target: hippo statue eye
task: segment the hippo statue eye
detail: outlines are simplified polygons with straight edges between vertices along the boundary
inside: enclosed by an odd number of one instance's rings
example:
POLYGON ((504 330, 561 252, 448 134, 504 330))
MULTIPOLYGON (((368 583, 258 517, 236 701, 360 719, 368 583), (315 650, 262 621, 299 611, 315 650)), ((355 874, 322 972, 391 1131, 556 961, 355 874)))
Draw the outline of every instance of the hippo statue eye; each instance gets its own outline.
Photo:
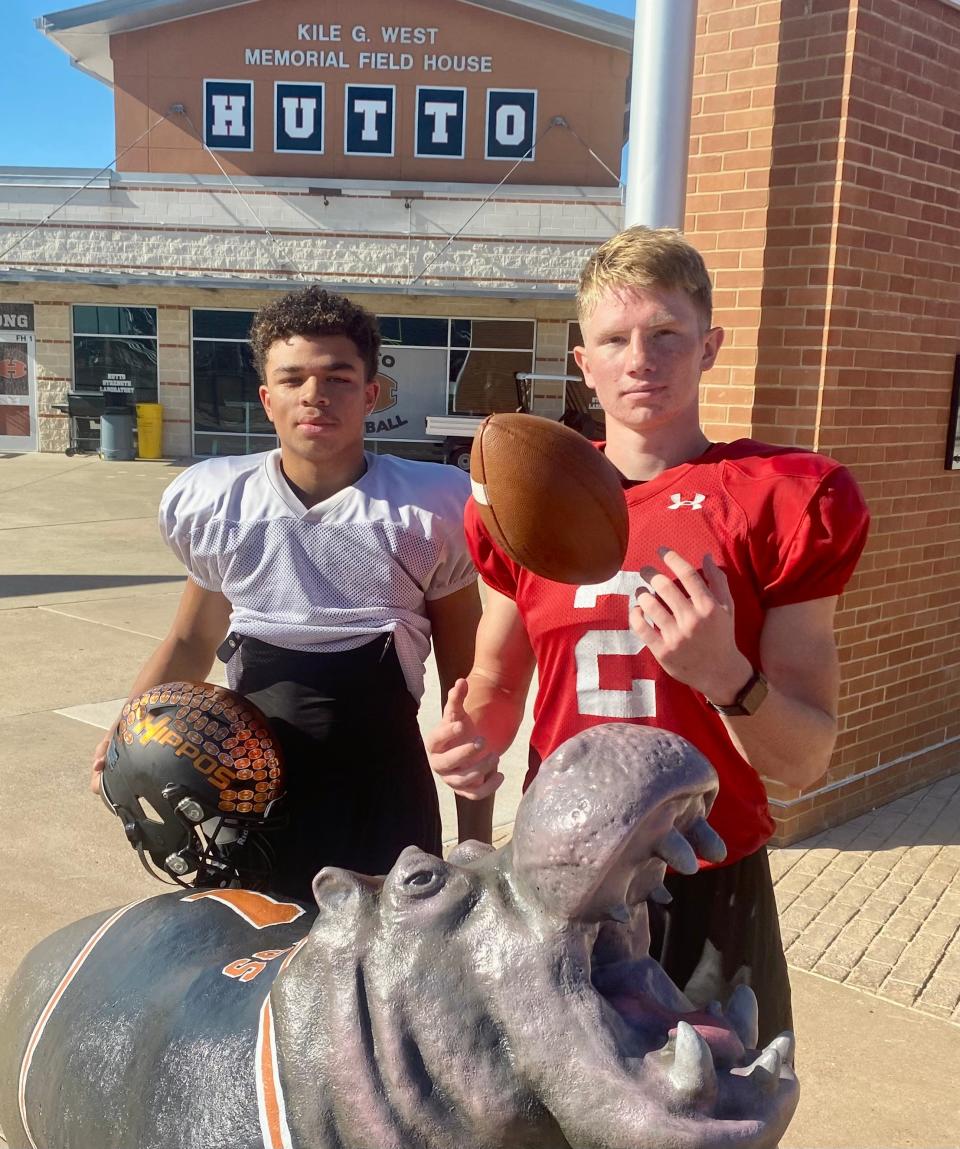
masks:
POLYGON ((437 892, 444 886, 446 878, 445 874, 435 870, 423 868, 416 870, 403 877, 402 888, 407 895, 420 898, 431 896, 437 892))

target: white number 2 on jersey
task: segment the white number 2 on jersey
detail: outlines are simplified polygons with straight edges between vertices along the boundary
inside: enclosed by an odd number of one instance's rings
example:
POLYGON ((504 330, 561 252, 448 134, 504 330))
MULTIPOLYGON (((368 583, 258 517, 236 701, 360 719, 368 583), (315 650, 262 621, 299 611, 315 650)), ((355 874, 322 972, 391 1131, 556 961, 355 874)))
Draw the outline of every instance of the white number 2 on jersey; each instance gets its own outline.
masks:
MULTIPOLYGON (((647 645, 629 627, 619 630, 592 630, 583 635, 575 646, 576 686, 579 714, 620 719, 656 717, 655 682, 651 679, 634 679, 629 689, 600 689, 600 655, 634 657, 647 645)), ((600 595, 619 595, 627 598, 629 607, 639 586, 651 589, 639 572, 621 571, 604 583, 577 587, 573 607, 594 608, 600 595)))

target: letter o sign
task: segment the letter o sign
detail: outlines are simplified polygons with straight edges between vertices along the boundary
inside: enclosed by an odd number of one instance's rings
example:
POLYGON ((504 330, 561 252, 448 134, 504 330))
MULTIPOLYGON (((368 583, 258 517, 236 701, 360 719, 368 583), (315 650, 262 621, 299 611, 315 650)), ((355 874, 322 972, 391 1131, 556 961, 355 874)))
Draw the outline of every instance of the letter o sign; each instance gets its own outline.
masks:
POLYGON ((497 108, 495 119, 495 139, 497 144, 502 147, 514 147, 522 143, 526 134, 526 111, 522 106, 514 104, 503 104, 497 108))
POLYGON ((489 160, 533 160, 536 122, 536 90, 487 89, 486 142, 485 158, 489 160))

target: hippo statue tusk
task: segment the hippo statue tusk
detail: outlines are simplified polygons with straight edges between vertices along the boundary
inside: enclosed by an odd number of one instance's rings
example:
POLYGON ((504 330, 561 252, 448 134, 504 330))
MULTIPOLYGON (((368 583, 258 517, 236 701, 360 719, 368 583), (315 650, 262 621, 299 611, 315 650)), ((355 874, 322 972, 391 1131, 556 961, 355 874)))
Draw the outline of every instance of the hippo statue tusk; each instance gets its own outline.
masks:
POLYGON ((725 1016, 739 1037, 745 1048, 753 1048, 757 1045, 759 1030, 758 1003, 754 992, 747 985, 739 985, 734 990, 727 1002, 725 1016))

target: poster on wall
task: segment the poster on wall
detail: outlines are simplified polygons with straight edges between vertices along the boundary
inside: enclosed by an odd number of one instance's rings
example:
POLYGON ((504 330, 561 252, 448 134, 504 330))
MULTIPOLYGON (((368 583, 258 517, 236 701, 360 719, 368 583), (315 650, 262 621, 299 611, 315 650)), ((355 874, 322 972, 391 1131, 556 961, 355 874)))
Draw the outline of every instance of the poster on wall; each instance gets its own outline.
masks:
POLYGON ((380 440, 420 440, 425 438, 426 417, 446 414, 447 387, 447 348, 415 348, 392 346, 382 350, 377 379, 380 385, 378 400, 366 423, 365 438, 380 440))

